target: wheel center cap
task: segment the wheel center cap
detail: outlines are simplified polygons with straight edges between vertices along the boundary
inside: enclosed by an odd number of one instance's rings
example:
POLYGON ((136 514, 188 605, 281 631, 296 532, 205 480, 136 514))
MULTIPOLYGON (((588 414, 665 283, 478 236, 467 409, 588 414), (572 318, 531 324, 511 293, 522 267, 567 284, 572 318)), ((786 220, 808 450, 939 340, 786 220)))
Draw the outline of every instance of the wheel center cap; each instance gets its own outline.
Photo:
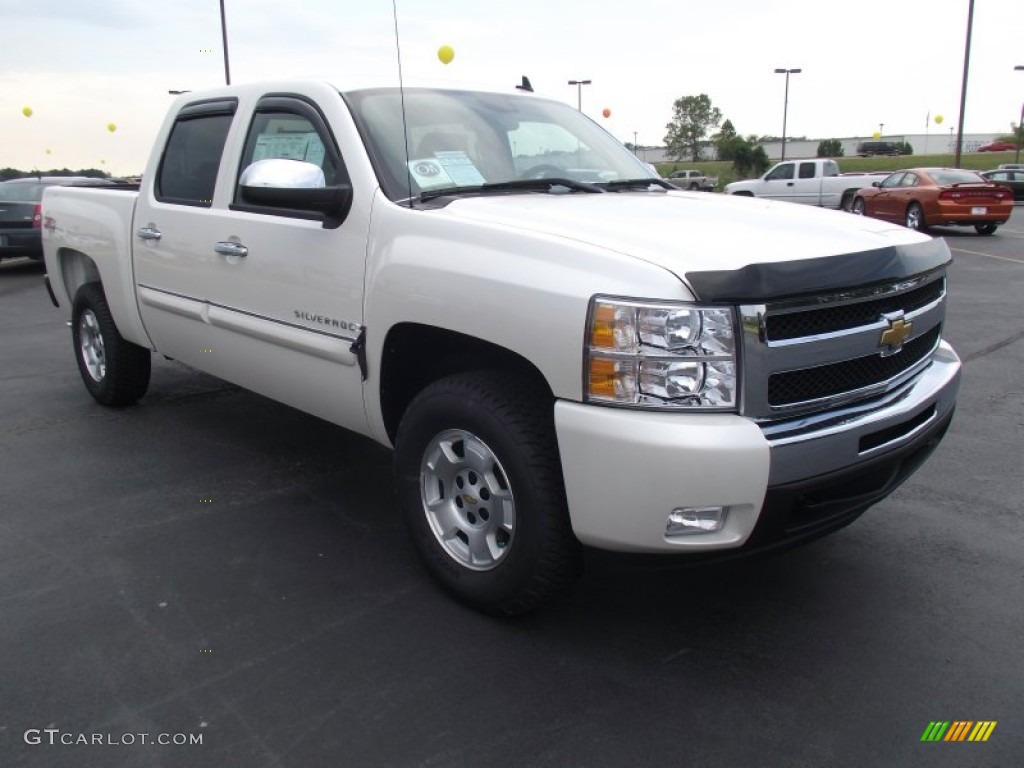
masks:
POLYGON ((465 494, 461 497, 465 503, 470 505, 474 505, 478 504, 478 500, 473 496, 469 494, 465 494))

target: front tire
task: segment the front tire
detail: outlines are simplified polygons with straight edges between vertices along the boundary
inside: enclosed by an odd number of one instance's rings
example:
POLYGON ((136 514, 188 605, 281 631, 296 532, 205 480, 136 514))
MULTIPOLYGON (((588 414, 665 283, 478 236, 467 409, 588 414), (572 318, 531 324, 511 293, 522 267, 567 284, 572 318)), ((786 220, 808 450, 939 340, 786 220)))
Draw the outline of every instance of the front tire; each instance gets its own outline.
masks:
POLYGON ((865 203, 864 199, 860 197, 856 197, 853 201, 851 207, 851 211, 854 215, 858 215, 862 216, 865 215, 865 203))
POLYGON ((905 226, 909 229, 920 232, 924 232, 926 228, 923 211, 920 205, 916 202, 910 204, 906 210, 905 219, 905 226))
POLYGON ((997 229, 997 224, 988 223, 986 224, 976 224, 975 227, 976 231, 979 235, 983 235, 987 236, 995 233, 997 229))
POLYGON ((72 321, 73 342, 77 364, 86 388, 97 402, 109 406, 122 406, 132 404, 144 395, 148 387, 151 370, 151 355, 149 350, 124 340, 116 326, 101 286, 97 283, 87 283, 77 290, 73 304, 72 321))
POLYGON ((395 450, 396 485, 406 525, 416 550, 432 576, 457 599, 487 613, 508 616, 529 612, 574 581, 580 571, 580 546, 571 532, 555 435, 551 396, 533 383, 502 372, 477 372, 446 377, 428 386, 411 402, 400 423, 395 450))

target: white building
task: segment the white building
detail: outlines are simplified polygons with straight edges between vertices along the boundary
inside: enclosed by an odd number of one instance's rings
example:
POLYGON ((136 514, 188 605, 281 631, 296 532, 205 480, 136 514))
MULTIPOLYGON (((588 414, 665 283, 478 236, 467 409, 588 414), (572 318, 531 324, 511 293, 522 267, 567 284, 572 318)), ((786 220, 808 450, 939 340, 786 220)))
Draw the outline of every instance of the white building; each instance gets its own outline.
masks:
MULTIPOLYGON (((926 134, 886 135, 880 140, 893 141, 908 141, 913 148, 914 155, 951 154, 955 152, 955 135, 945 132, 935 132, 926 134)), ((786 141, 786 156, 791 159, 816 157, 818 145, 824 138, 804 141, 786 141)), ((640 147, 636 150, 639 157, 649 163, 685 162, 668 157, 663 147, 653 148, 640 147)), ((987 133, 983 134, 964 134, 962 152, 976 152, 978 147, 991 142, 997 138, 998 134, 987 133)), ((844 151, 844 157, 855 157, 857 145, 863 141, 873 140, 873 136, 843 138, 839 139, 844 151)), ((769 158, 776 162, 781 156, 781 142, 775 141, 762 144, 769 158)), ((716 160, 714 147, 706 147, 702 152, 701 159, 716 160)))

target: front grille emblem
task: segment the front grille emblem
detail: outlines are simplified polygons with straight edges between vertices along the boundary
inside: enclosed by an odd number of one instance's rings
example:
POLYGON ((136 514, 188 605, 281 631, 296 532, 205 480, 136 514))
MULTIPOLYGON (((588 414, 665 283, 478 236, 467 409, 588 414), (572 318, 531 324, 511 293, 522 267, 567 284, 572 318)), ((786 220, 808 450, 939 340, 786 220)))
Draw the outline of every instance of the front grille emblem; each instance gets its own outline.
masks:
POLYGON ((913 328, 913 323, 904 319, 904 314, 902 310, 897 312, 883 314, 883 318, 888 322, 888 326, 882 333, 880 339, 880 356, 885 357, 895 355, 901 351, 905 342, 909 337, 913 328))

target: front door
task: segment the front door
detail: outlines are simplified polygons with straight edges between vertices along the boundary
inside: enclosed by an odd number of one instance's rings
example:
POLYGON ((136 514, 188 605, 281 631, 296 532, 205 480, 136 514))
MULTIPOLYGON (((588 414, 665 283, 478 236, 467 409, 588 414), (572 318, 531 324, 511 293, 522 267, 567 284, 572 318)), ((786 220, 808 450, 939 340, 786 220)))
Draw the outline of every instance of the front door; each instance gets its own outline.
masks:
POLYGON ((765 191, 759 195, 772 199, 792 202, 797 199, 796 182, 795 178, 796 172, 795 163, 787 162, 776 165, 765 177, 765 191))

